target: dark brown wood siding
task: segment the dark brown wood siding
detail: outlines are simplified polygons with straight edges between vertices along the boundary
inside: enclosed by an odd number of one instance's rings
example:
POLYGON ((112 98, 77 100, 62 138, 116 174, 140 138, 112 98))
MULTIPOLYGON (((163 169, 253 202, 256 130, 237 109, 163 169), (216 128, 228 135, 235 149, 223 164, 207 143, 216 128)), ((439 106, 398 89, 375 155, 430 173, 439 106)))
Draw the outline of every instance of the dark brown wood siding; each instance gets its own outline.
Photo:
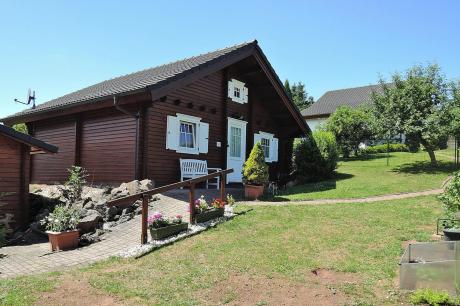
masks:
MULTIPOLYGON (((32 183, 54 184, 64 182, 68 176, 67 169, 74 165, 79 165, 85 168, 89 174, 87 181, 91 184, 108 184, 126 182, 135 179, 135 163, 136 119, 132 116, 123 113, 113 107, 101 110, 82 113, 70 116, 60 117, 45 121, 33 122, 34 136, 48 143, 58 146, 60 151, 56 154, 48 154, 34 155, 32 162, 32 183)), ((133 106, 126 109, 134 114, 138 108, 133 106)))
POLYGON ((148 109, 147 116, 148 124, 147 137, 148 141, 147 148, 148 177, 154 180, 157 185, 161 185, 178 181, 180 176, 179 167, 179 158, 207 159, 208 163, 208 167, 217 167, 222 168, 224 164, 222 152, 223 142, 223 136, 226 132, 223 121, 222 108, 224 97, 222 89, 225 83, 223 71, 219 71, 180 89, 176 90, 168 95, 166 101, 154 101, 153 105, 148 109), (209 131, 208 154, 190 155, 192 154, 181 154, 171 150, 166 150, 166 141, 167 115, 175 116, 177 113, 185 114, 202 118, 202 121, 209 124, 209 131), (216 142, 222 142, 222 148, 216 148, 216 142), (180 104, 178 105, 173 101, 180 100, 180 104), (193 108, 189 108, 189 103, 193 103, 193 108))
POLYGON ((34 123, 33 136, 43 141, 59 147, 59 152, 56 154, 40 154, 32 156, 32 160, 31 183, 53 184, 65 181, 68 175, 67 169, 75 164, 75 129, 76 125, 74 117, 65 117, 34 123))
POLYGON ((82 121, 81 159, 81 166, 87 170, 89 175, 87 179, 89 183, 95 182, 116 183, 131 181, 135 179, 135 153, 136 131, 136 122, 135 118, 114 109, 99 111, 85 114, 82 121))
POLYGON ((7 222, 6 226, 12 231, 24 225, 28 220, 28 176, 29 152, 29 148, 24 145, 2 135, 0 135, 0 193, 8 194, 0 200, 0 224, 7 222))

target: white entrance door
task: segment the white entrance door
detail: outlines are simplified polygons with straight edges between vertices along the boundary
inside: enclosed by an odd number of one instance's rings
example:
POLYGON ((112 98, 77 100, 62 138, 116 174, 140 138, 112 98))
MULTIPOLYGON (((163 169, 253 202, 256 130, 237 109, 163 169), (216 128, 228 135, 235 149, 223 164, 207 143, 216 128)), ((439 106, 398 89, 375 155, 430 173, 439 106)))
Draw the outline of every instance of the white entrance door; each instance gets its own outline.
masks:
POLYGON ((242 172, 243 164, 245 160, 246 152, 246 126, 248 122, 231 118, 228 118, 228 130, 227 139, 228 143, 227 148, 227 168, 233 168, 234 172, 227 175, 227 182, 242 182, 242 172))

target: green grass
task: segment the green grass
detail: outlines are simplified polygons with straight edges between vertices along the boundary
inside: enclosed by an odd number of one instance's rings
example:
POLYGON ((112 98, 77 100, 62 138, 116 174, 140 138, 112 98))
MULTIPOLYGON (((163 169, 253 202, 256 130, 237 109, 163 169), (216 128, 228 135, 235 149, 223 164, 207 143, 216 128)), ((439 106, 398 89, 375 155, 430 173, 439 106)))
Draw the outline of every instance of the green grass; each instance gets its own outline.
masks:
POLYGON ((391 153, 388 167, 386 163, 386 154, 378 154, 367 157, 344 160, 339 162, 335 179, 291 187, 273 200, 297 200, 347 198, 355 198, 379 195, 418 191, 439 188, 443 182, 454 170, 453 151, 444 150, 435 152, 440 165, 434 169, 430 164, 427 152, 410 153, 402 152, 391 153))
MULTIPOLYGON (((311 285, 311 269, 322 268, 352 273, 360 277, 358 282, 337 285, 335 289, 348 296, 350 303, 396 304, 400 300, 400 295, 392 295, 389 299, 376 293, 395 289, 394 285, 399 259, 402 253, 401 242, 409 240, 427 241, 434 230, 436 219, 441 214, 440 205, 434 197, 421 197, 408 200, 374 203, 309 206, 295 205, 271 207, 239 208, 248 211, 234 219, 206 232, 151 253, 137 260, 112 259, 83 269, 65 272, 60 275, 47 275, 0 281, 0 305, 28 305, 44 291, 54 290, 53 284, 59 284, 63 278, 85 280, 92 286, 105 294, 109 294, 126 301, 164 305, 193 305, 212 304, 206 295, 219 284, 224 284, 234 274, 285 280, 296 284, 311 285)), ((222 292, 221 302, 231 302, 239 298, 241 291, 222 292)))

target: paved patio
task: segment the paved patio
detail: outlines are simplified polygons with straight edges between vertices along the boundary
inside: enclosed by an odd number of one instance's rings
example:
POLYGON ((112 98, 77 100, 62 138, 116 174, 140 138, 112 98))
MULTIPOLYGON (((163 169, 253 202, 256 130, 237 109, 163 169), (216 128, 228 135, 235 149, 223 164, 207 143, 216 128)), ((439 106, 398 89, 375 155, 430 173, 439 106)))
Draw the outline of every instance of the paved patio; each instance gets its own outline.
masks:
MULTIPOLYGON (((64 269, 72 267, 85 265, 114 256, 126 250, 139 245, 141 235, 140 214, 131 220, 110 229, 110 231, 101 236, 102 241, 77 249, 70 251, 51 253, 49 244, 45 238, 40 242, 32 244, 11 246, 0 248, 0 278, 5 278, 28 274, 33 274, 64 269)), ((149 211, 160 211, 169 216, 174 216, 180 214, 184 216, 184 221, 189 222, 189 217, 188 190, 174 190, 158 196, 159 200, 149 203, 149 211)), ((210 200, 219 196, 218 190, 196 190, 196 198, 203 194, 210 200)), ((241 189, 229 189, 228 193, 232 194, 236 199, 241 197, 241 189)))

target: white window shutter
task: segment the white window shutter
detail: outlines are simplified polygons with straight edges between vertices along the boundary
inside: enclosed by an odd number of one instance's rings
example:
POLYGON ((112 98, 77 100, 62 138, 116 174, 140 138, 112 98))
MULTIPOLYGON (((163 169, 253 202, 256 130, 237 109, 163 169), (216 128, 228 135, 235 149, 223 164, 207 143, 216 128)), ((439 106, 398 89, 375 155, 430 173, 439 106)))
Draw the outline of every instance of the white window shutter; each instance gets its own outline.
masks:
POLYGON ((180 122, 178 118, 174 116, 167 116, 167 123, 166 144, 166 149, 175 150, 177 150, 179 146, 179 139, 180 135, 179 134, 180 122))
POLYGON ((248 103, 248 88, 245 86, 242 87, 241 102, 246 103, 248 103))
POLYGON ((198 138, 199 136, 199 152, 202 153, 208 153, 209 132, 209 125, 208 123, 200 122, 199 127, 198 138))
POLYGON ((233 99, 234 97, 234 83, 232 81, 228 81, 228 97, 233 99))
POLYGON ((258 142, 260 142, 262 137, 260 134, 256 133, 255 135, 254 133, 254 145, 258 142))
POLYGON ((271 149, 270 158, 272 162, 277 162, 278 160, 278 139, 274 137, 271 142, 271 149))

